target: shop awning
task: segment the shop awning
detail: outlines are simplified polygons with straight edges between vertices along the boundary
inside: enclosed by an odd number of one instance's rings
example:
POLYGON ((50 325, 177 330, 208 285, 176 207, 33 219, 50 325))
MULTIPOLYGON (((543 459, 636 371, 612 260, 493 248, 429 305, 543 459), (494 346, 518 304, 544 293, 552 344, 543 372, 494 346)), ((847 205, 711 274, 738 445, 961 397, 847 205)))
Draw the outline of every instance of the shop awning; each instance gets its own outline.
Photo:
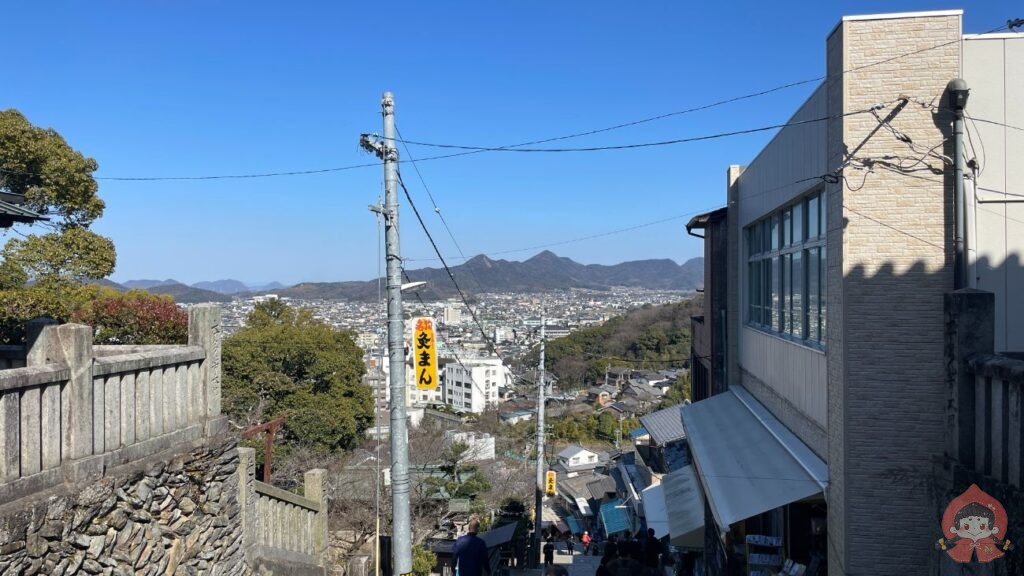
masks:
POLYGON ((578 522, 575 518, 571 516, 567 516, 565 520, 570 529, 572 533, 577 535, 583 533, 578 522))
POLYGON ((667 508, 668 523, 671 545, 689 548, 704 548, 704 497, 692 466, 685 466, 674 472, 664 476, 662 480, 665 501, 667 508))
POLYGON ((825 463, 747 392, 739 387, 731 387, 729 391, 682 408, 683 422, 690 443, 696 471, 719 527, 724 530, 734 523, 787 504, 822 493, 827 485, 828 472, 825 463))
POLYGON ((644 489, 642 493, 642 500, 647 528, 655 530, 656 537, 660 539, 669 533, 669 522, 665 496, 663 489, 663 484, 658 484, 644 489))
POLYGON ((600 513, 601 519, 604 529, 606 535, 611 535, 623 532, 627 532, 631 530, 631 524, 628 516, 627 507, 617 498, 601 504, 600 513))

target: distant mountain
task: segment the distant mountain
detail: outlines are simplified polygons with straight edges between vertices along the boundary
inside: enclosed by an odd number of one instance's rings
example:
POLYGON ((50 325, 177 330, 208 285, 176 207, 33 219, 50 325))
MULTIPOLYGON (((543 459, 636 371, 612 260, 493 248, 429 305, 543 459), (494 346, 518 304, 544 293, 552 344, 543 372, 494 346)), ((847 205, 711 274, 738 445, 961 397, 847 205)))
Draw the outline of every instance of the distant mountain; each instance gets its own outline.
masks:
POLYGON ((83 282, 86 284, 93 284, 106 287, 112 288, 120 292, 124 292, 128 290, 125 286, 116 282, 103 278, 98 279, 88 279, 83 282))
MULTIPOLYGON (((484 255, 479 255, 452 269, 453 274, 464 291, 470 293, 507 291, 524 293, 563 290, 571 288, 607 290, 615 286, 670 290, 693 290, 703 282, 703 258, 693 258, 681 265, 669 259, 641 260, 612 265, 587 265, 544 251, 523 262, 491 259, 484 255)), ((370 300, 377 297, 378 284, 377 280, 362 282, 304 283, 276 291, 280 296, 313 299, 370 300)), ((418 292, 425 299, 440 299, 458 295, 444 268, 424 268, 406 271, 410 281, 427 281, 429 285, 418 292)))
POLYGON ((249 291, 271 291, 280 289, 285 287, 285 285, 279 282, 274 281, 263 285, 249 285, 249 291))
POLYGON ((237 280, 229 279, 199 282, 192 284, 193 288, 211 291, 226 295, 230 295, 250 291, 250 287, 237 280))
POLYGON ((197 288, 175 282, 173 283, 162 283, 146 289, 153 294, 163 294, 172 296, 176 302, 186 304, 212 302, 225 302, 231 300, 231 296, 208 290, 197 288))
POLYGON ((157 286, 175 284, 182 284, 174 279, 161 280, 145 279, 140 279, 138 280, 130 280, 122 283, 121 285, 129 289, 140 289, 147 290, 157 286))

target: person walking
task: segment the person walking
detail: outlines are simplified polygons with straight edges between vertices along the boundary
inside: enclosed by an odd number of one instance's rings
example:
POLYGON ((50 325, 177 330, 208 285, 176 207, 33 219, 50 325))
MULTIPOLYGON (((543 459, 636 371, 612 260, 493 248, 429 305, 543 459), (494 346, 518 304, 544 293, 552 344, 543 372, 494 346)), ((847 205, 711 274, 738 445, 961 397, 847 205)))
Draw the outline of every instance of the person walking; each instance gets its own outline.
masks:
POLYGON ((644 544, 644 560, 646 565, 652 572, 657 570, 662 553, 664 549, 662 542, 656 537, 654 528, 648 528, 646 540, 644 544))
POLYGON ((566 540, 566 545, 569 556, 573 556, 575 551, 575 543, 574 534, 570 532, 566 540))
POLYGON ((606 542, 604 549, 604 555, 612 558, 613 559, 618 556, 618 544, 616 536, 609 536, 606 542))
POLYGON ((581 537, 581 542, 583 546, 583 551, 584 555, 590 555, 590 548, 592 540, 590 536, 588 531, 584 531, 581 537))
POLYGON ((473 519, 468 524, 467 533, 457 539, 453 547, 453 561, 455 572, 459 576, 490 576, 491 570, 487 545, 477 534, 479 529, 479 520, 473 519))
MULTIPOLYGON (((554 564, 554 557, 555 547, 553 537, 549 535, 548 539, 543 548, 544 560, 544 564, 545 568, 554 564)), ((463 576, 461 573, 459 576, 463 576)))

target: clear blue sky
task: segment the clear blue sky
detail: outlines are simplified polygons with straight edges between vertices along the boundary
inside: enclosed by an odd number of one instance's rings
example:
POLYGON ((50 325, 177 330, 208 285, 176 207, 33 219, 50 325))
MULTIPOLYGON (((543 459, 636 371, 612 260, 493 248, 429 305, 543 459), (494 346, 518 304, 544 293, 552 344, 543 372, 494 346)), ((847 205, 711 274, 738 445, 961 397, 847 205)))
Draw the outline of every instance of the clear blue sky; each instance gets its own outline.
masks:
MULTIPOLYGON (((474 1, 360 2, 110 2, 14 3, 4 7, 4 77, 0 85, 0 107, 17 107, 35 124, 56 128, 76 148, 99 160, 98 176, 205 175, 312 169, 373 161, 356 146, 360 132, 380 131, 379 100, 383 89, 395 92, 398 125, 407 139, 497 146, 596 128, 668 112, 823 74, 826 35, 843 14, 948 9, 956 4, 913 1, 755 2, 474 1)), ((377 227, 367 208, 382 188, 380 168, 284 178, 187 182, 100 182, 108 210, 94 228, 115 240, 119 258, 114 280, 172 277, 187 282, 224 278, 283 282, 367 279, 377 274, 377 227)), ((467 255, 545 244, 723 205, 726 165, 748 162, 771 136, 767 133, 708 142, 634 151, 555 155, 490 153, 420 164, 424 176, 467 255)), ((565 143, 597 145, 676 138, 784 122, 814 87, 808 84, 763 98, 565 143)), ((700 242, 685 235, 683 219, 627 233, 552 249, 587 264, 647 258, 686 259, 700 254, 700 242)), ((985 32, 1020 14, 1020 4, 1008 1, 969 2, 964 17, 965 32, 985 32)), ((445 255, 458 256, 410 166, 402 172, 445 255)), ((410 259, 433 256, 409 209, 402 213, 402 250, 410 259)), ((414 156, 436 154, 433 149, 415 148, 414 156)), ((503 256, 522 260, 531 252, 503 256)))

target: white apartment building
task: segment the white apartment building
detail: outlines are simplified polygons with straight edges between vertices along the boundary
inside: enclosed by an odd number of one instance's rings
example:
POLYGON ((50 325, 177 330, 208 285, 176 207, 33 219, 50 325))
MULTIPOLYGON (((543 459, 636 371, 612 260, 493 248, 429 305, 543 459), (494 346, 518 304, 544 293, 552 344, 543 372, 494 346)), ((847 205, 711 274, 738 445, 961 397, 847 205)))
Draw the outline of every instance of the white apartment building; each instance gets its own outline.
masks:
POLYGON ((464 444, 468 447, 463 457, 468 461, 482 461, 493 460, 495 457, 495 438, 487 433, 482 433, 474 431, 461 431, 449 430, 444 432, 444 446, 447 448, 454 444, 459 443, 464 444))
POLYGON ((452 326, 462 324, 462 310, 459 306, 447 305, 443 308, 442 317, 442 323, 447 326, 452 326))
POLYGON ((496 407, 499 401, 498 390, 500 386, 511 386, 513 379, 511 370, 505 366, 499 357, 463 359, 462 363, 450 361, 444 368, 444 402, 455 408, 475 413, 482 413, 488 408, 496 407))

